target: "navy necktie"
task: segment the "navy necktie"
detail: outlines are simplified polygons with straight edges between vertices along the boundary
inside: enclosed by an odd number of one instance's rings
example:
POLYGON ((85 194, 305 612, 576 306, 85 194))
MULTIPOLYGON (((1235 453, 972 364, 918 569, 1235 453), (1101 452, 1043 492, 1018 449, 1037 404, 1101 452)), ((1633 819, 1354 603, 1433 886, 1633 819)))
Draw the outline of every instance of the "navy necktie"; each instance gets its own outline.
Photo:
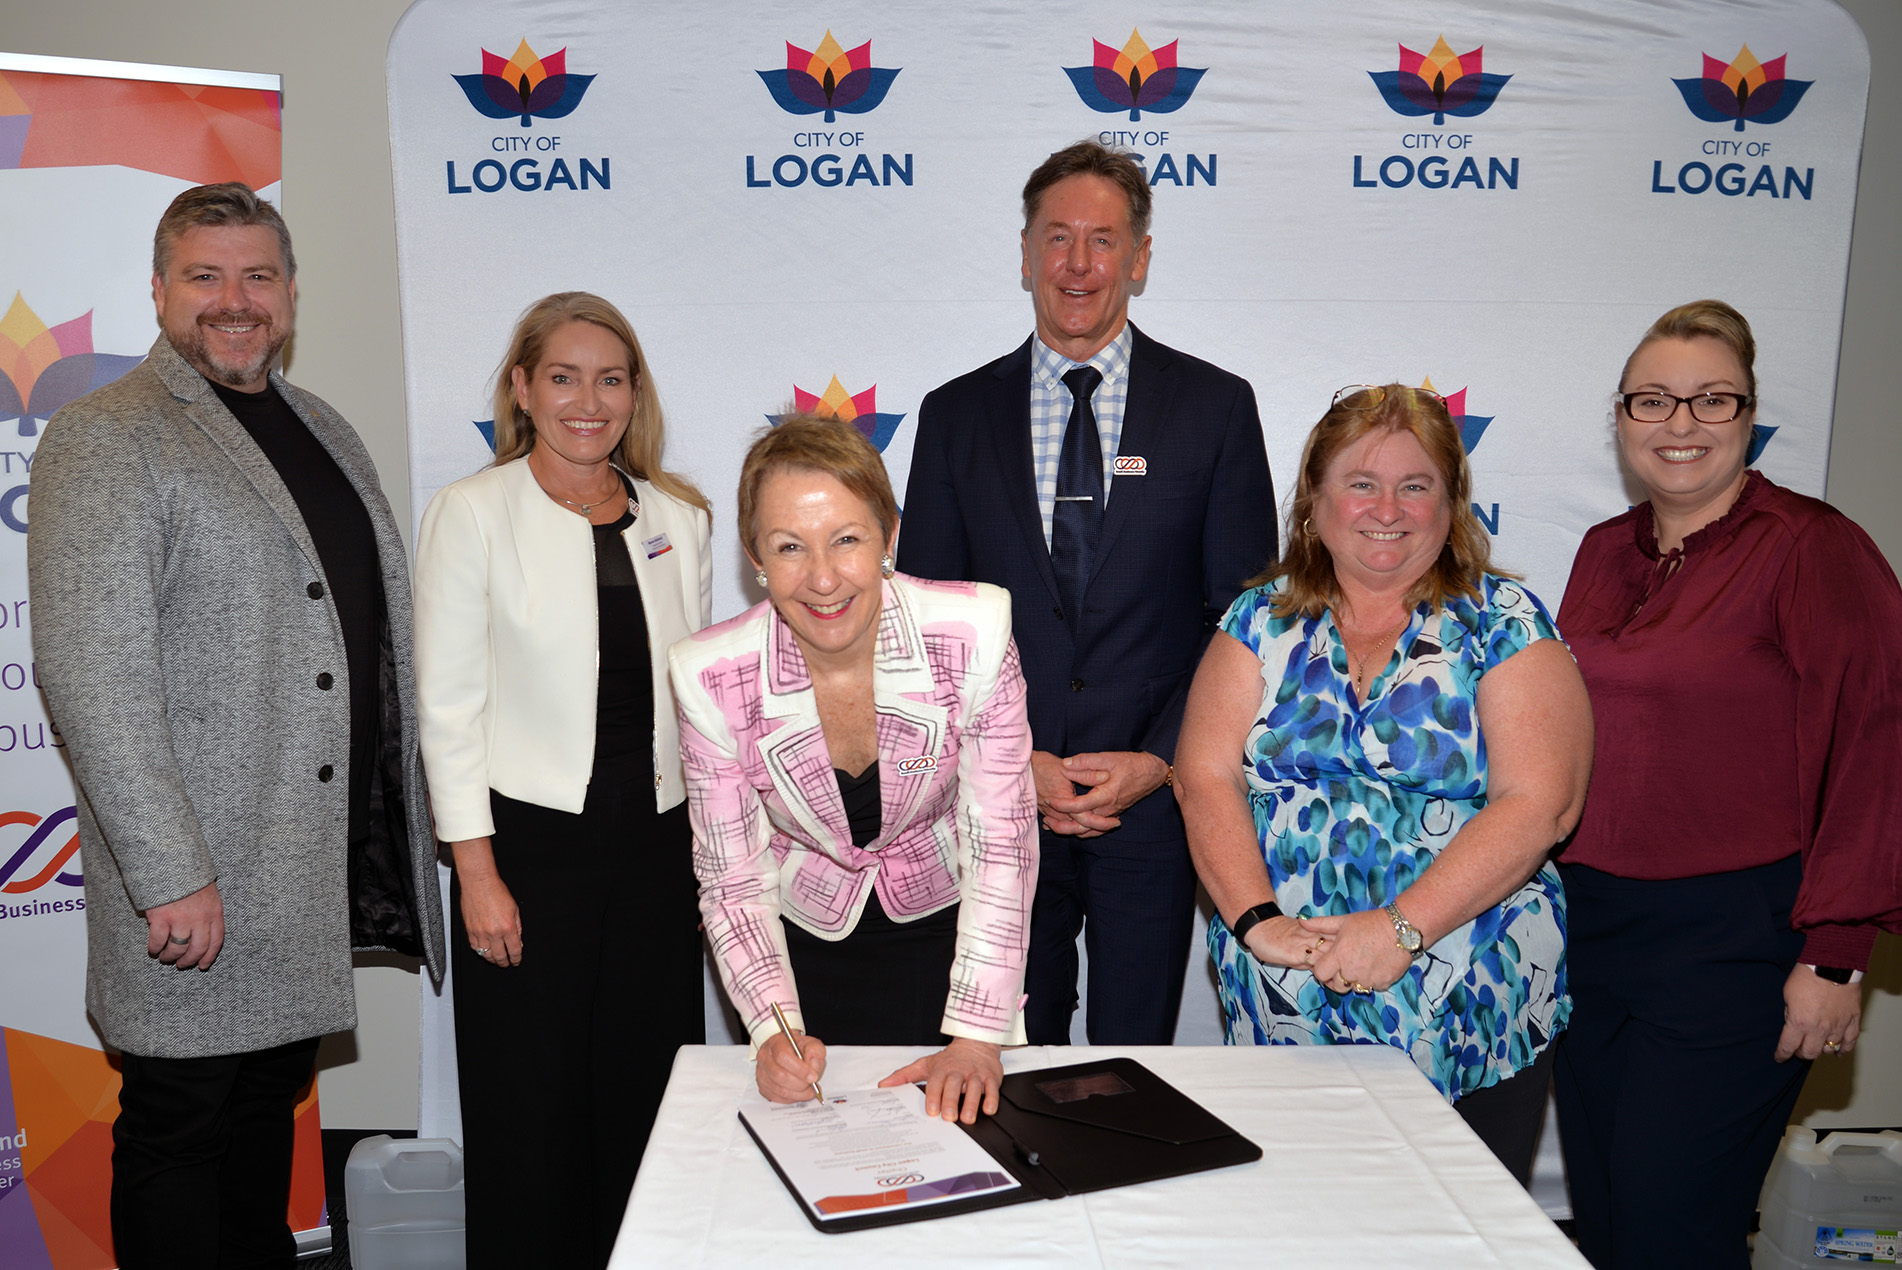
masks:
POLYGON ((1105 498, 1101 444, 1091 399, 1102 378, 1101 372, 1087 364, 1073 369, 1061 377, 1073 395, 1073 405, 1063 439, 1058 469, 1051 549, 1052 563, 1066 620, 1074 627, 1081 619, 1083 593, 1091 571, 1105 498))

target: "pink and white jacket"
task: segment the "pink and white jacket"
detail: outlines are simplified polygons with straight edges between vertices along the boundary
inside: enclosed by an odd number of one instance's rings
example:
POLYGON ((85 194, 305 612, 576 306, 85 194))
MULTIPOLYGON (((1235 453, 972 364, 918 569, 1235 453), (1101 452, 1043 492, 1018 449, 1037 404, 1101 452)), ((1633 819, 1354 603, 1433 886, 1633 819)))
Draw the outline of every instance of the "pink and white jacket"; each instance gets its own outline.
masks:
POLYGON ((756 1045, 777 1029, 769 1006, 779 1001, 795 1026, 803 1026, 779 917, 831 941, 849 935, 873 889, 894 921, 914 920, 961 901, 943 1032, 1003 1044, 1023 1044, 1022 991, 1031 904, 1037 873, 1037 822, 1024 687, 1005 590, 985 584, 928 582, 901 575, 884 582, 873 673, 882 814, 880 835, 863 850, 853 845, 804 658, 770 601, 675 644, 670 651, 702 913, 723 979, 756 1045))

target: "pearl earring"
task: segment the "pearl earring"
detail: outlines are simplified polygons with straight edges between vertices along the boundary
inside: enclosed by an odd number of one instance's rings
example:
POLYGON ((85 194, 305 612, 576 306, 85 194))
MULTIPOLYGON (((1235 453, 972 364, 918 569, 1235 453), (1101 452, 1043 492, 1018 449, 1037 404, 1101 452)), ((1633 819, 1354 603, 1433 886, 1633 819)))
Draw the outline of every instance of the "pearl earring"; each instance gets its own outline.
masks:
POLYGON ((763 569, 756 571, 755 578, 760 587, 765 588, 768 583, 767 575, 763 569))

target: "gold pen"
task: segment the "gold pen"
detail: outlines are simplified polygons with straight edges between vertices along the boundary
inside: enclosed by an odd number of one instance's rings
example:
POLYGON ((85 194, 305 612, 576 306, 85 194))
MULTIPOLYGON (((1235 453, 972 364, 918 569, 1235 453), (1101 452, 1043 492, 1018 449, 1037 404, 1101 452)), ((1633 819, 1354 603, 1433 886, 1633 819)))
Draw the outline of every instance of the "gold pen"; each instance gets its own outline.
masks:
MULTIPOLYGON (((804 1061, 804 1055, 798 1042, 780 1005, 775 1001, 770 1008, 777 1023, 791 1046, 796 1058, 804 1061)), ((824 1101, 823 1091, 816 1079, 811 1085, 815 1097, 820 1103, 824 1101)))

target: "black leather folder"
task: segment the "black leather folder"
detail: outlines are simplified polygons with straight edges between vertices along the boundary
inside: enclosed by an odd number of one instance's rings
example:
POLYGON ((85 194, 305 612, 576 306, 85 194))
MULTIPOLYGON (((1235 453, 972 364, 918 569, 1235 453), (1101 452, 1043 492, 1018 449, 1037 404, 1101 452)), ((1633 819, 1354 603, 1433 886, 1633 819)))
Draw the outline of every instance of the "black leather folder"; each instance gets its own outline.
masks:
MULTIPOLYGON (((1052 1199, 1257 1161, 1262 1149, 1134 1059, 1106 1058, 1067 1066, 1007 1075, 1001 1085, 999 1111, 962 1128, 1020 1183, 1022 1188, 920 1207, 870 1211, 822 1221, 801 1200, 800 1207, 815 1228, 829 1234, 942 1217, 1041 1198, 1052 1199)), ((767 1152, 768 1162, 799 1198, 778 1162, 767 1152)))
POLYGON ((1026 1187, 1050 1199, 1258 1161, 1262 1150, 1139 1062, 1128 1058, 1107 1058, 1068 1066, 1013 1074, 1003 1079, 998 1114, 983 1117, 965 1130, 1026 1187))

